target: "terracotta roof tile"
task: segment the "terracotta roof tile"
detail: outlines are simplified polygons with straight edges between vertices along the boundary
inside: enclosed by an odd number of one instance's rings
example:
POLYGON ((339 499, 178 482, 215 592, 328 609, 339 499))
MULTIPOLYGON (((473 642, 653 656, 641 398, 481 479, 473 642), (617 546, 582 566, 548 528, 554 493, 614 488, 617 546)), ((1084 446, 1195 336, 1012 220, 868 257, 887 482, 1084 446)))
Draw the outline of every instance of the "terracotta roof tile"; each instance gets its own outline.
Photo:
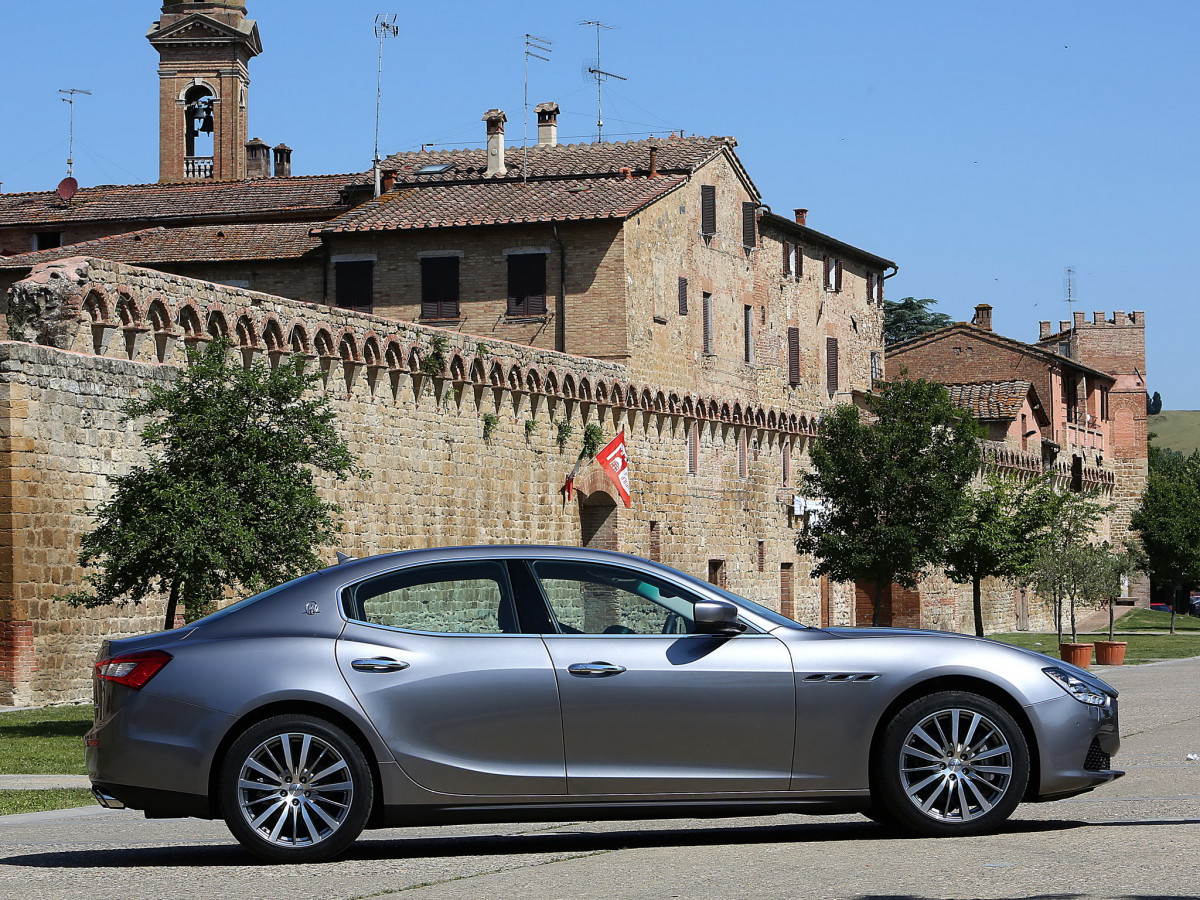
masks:
POLYGON ((651 144, 657 146, 657 171, 662 174, 689 174, 725 150, 737 146, 732 137, 672 137, 623 142, 560 144, 553 146, 506 146, 505 161, 507 172, 505 176, 486 176, 487 153, 485 148, 396 153, 388 157, 380 166, 396 173, 397 185, 522 178, 526 158, 529 178, 574 178, 583 176, 618 175, 623 167, 631 168, 635 174, 648 172, 651 144), (438 173, 416 174, 423 166, 449 165, 448 170, 438 173))
POLYGON ((7 194, 0 193, 0 225, 46 225, 96 221, 142 221, 163 219, 216 220, 262 215, 289 214, 313 219, 332 217, 364 197, 351 187, 362 183, 359 173, 230 181, 195 181, 133 185, 111 185, 82 188, 68 204, 53 191, 7 194))
POLYGON ((970 411, 975 418, 981 420, 1010 420, 1016 418, 1030 392, 1031 383, 1027 381, 1006 381, 969 384, 946 384, 951 400, 957 405, 970 411))
POLYGON ((268 224, 263 223, 210 225, 173 228, 156 227, 35 252, 0 258, 0 269, 31 267, 38 263, 75 256, 91 256, 132 265, 151 265, 159 263, 289 259, 298 259, 320 248, 320 239, 309 232, 323 222, 296 223, 268 224))
POLYGON ((323 233, 335 233, 511 223, 625 218, 687 182, 685 175, 640 177, 629 179, 619 177, 544 181, 489 181, 464 184, 441 184, 401 188, 362 205, 319 228, 323 233))

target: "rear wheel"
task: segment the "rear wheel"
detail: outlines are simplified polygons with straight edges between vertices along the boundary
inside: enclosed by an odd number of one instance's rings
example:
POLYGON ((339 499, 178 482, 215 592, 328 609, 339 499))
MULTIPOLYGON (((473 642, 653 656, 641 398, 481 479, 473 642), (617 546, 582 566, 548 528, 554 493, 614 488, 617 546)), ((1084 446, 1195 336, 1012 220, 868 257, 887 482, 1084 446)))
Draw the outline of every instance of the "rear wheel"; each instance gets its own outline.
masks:
POLYGON ((220 784, 221 801, 226 823, 237 840, 253 854, 270 862, 314 862, 328 860, 345 850, 363 830, 373 805, 374 786, 368 763, 358 744, 337 726, 316 717, 301 715, 275 716, 251 727, 234 742, 222 765, 220 784))
POLYGON ((907 705, 885 729, 873 768, 873 789, 877 805, 900 826, 928 835, 967 835, 988 832, 1008 818, 1023 796, 1029 777, 1029 751, 1022 731, 1010 714, 992 700, 968 692, 946 691, 923 697, 907 705))

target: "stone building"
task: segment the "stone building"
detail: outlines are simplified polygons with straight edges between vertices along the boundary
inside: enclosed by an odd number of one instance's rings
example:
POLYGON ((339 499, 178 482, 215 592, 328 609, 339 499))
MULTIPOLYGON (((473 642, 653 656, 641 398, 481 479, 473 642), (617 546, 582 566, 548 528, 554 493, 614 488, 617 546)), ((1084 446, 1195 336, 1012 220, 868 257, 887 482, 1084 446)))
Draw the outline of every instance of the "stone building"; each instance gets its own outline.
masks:
POLYGON ((0 275, 9 279, 5 324, 10 341, 0 342, 0 704, 82 698, 99 637, 155 628, 158 610, 68 609, 52 598, 79 581, 76 555, 90 507, 107 496, 109 479, 141 461, 139 441, 118 415, 124 400, 175 376, 187 347, 225 334, 247 360, 298 356, 320 376, 348 442, 374 475, 370 482, 321 486, 348 511, 342 550, 362 554, 442 543, 514 541, 604 546, 662 560, 818 625, 854 622, 854 590, 812 579, 793 542, 803 521, 796 485, 821 413, 882 378, 882 286, 894 263, 809 227, 804 209, 789 218, 769 212, 729 138, 662 137, 656 140, 566 145, 557 143, 557 104, 540 104, 537 147, 505 148, 501 110, 484 115, 485 148, 389 156, 377 198, 371 174, 302 177, 238 167, 265 147, 244 140, 246 71, 259 39, 242 3, 167 3, 150 39, 161 52, 163 184, 84 188, 68 202, 51 193, 0 196, 0 246, 14 255, 0 262, 0 275), (570 503, 561 490, 588 424, 627 435, 634 503, 626 510, 596 465, 582 470, 570 503), (197 165, 197 143, 211 109, 214 140, 212 166, 197 165))

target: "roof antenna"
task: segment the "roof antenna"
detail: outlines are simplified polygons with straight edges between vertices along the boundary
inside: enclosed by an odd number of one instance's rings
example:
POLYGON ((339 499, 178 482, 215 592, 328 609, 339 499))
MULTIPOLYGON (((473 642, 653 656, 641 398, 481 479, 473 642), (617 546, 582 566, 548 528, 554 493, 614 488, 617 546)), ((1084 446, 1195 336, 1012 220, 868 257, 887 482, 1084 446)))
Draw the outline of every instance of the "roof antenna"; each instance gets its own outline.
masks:
POLYGON ((1076 300, 1075 295, 1075 269, 1071 266, 1067 266, 1065 277, 1065 291, 1066 295, 1065 300, 1068 304, 1073 324, 1074 319, 1073 314, 1073 304, 1076 300))
POLYGON ((381 179, 379 149, 379 131, 382 85, 382 69, 383 47, 386 37, 398 37, 399 29, 396 24, 397 14, 380 14, 375 17, 375 34, 379 41, 378 67, 377 78, 377 98, 375 124, 375 136, 373 166, 374 196, 378 197, 381 193, 381 179))
POLYGON ((528 97, 529 67, 529 61, 531 57, 549 62, 549 58, 534 51, 548 54, 552 52, 552 41, 546 38, 525 33, 525 41, 524 106, 523 133, 523 150, 522 171, 523 183, 527 184, 528 178, 527 153, 528 97))
POLYGON ((60 89, 58 93, 69 95, 60 99, 64 102, 68 103, 70 108, 69 125, 69 155, 67 161, 67 173, 68 177, 73 177, 73 114, 75 98, 74 95, 79 94, 91 95, 92 92, 82 89, 60 89))
POLYGON ((594 79, 596 83, 598 116, 597 123, 597 142, 601 142, 603 125, 602 112, 601 86, 604 79, 613 78, 624 81, 629 80, 622 76, 602 70, 600 66, 600 29, 613 30, 613 27, 597 21, 590 20, 578 23, 585 26, 594 26, 596 30, 597 54, 594 66, 588 66, 587 71, 594 79))

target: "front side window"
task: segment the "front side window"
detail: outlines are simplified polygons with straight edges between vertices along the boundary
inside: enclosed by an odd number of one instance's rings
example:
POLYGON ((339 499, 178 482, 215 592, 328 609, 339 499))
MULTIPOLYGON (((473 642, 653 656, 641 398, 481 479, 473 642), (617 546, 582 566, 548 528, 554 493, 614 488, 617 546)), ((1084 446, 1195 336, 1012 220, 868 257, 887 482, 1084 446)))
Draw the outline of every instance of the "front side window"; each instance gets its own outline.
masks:
POLYGON ((508 298, 507 313, 512 316, 535 315, 544 315, 546 311, 546 253, 516 253, 508 255, 508 298))
POLYGON ((642 635, 687 634, 695 631, 691 612, 696 598, 665 582, 644 574, 614 567, 581 562, 537 561, 533 566, 560 629, 565 634, 638 634, 642 635))
POLYGON ((515 633, 519 631, 506 566, 496 561, 478 561, 420 566, 383 574, 347 588, 343 600, 347 617, 368 624, 414 631, 450 634, 486 634, 515 633))

